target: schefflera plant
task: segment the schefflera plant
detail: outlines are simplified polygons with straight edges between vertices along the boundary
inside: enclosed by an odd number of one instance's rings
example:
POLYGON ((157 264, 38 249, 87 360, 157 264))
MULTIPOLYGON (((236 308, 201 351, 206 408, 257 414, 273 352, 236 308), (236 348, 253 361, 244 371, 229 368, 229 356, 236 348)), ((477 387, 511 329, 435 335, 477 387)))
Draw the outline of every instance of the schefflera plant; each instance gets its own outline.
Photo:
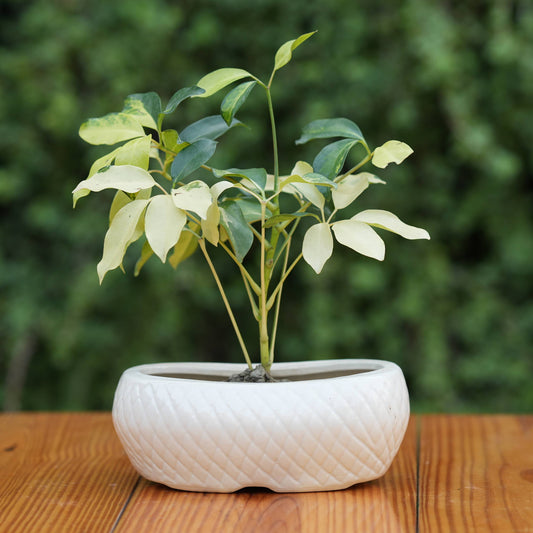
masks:
POLYGON ((381 169, 392 163, 400 164, 413 151, 407 144, 392 139, 372 151, 355 122, 345 118, 320 119, 305 126, 296 145, 319 139, 330 139, 330 143, 320 150, 312 162, 297 161, 289 174, 280 174, 275 118, 271 90, 276 73, 289 62, 295 49, 312 36, 313 31, 285 43, 277 51, 269 81, 263 81, 244 69, 223 68, 206 75, 194 86, 178 90, 163 109, 160 97, 154 92, 129 95, 121 112, 90 119, 80 127, 80 136, 91 145, 121 145, 94 162, 87 178, 79 183, 73 192, 74 205, 83 196, 106 189, 117 189, 110 209, 108 230, 105 236, 102 259, 97 266, 100 284, 108 271, 121 267, 129 245, 144 236, 145 241, 134 271, 136 276, 152 255, 175 268, 198 249, 202 252, 219 290, 248 366, 252 369, 252 360, 210 254, 210 246, 222 248, 239 272, 258 328, 260 362, 267 372, 272 366, 283 286, 296 266, 303 258, 318 275, 332 254, 335 241, 359 253, 381 261, 385 255, 385 244, 374 228, 393 232, 407 239, 430 239, 426 230, 405 224, 391 212, 373 209, 362 211, 348 218, 342 214, 370 185, 386 183, 363 167, 368 164, 381 169), (264 168, 240 168, 218 169, 208 165, 218 146, 218 139, 233 128, 243 124, 234 116, 254 89, 264 91, 269 114, 273 148, 273 167, 270 173, 264 168), (179 131, 163 128, 163 120, 189 98, 206 98, 239 81, 223 98, 219 115, 205 117, 179 131), (346 171, 345 166, 348 155, 355 147, 363 148, 362 158, 346 171), (296 230, 301 224, 308 225, 299 244, 296 230), (259 265, 247 257, 252 247, 259 255, 259 265))

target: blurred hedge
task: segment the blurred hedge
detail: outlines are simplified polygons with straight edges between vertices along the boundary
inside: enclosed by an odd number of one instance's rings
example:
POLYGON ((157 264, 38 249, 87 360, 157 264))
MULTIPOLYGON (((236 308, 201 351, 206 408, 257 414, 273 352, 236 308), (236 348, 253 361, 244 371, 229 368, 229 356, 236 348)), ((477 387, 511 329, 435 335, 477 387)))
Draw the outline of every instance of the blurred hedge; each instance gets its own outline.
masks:
MULTIPOLYGON (((101 253, 109 196, 93 195, 72 212, 70 192, 102 150, 84 145, 76 133, 83 120, 120 109, 125 95, 155 89, 166 99, 178 88, 193 84, 205 73, 222 66, 239 66, 264 76, 270 70, 273 53, 282 42, 316 28, 320 32, 297 51, 295 60, 280 72, 275 97, 284 172, 296 159, 308 157, 317 148, 293 146, 302 126, 314 118, 343 115, 356 121, 374 147, 392 137, 407 141, 416 151, 402 166, 381 173, 389 185, 369 190, 358 206, 389 209, 411 223, 429 229, 432 241, 410 242, 386 234, 387 260, 382 264, 340 249, 319 278, 303 264, 286 293, 278 344, 278 361, 339 357, 380 357, 398 362, 406 372, 414 409, 450 411, 532 411, 533 279, 532 180, 533 6, 527 1, 442 2, 372 0, 323 2, 264 0, 93 2, 78 0, 3 1, 0 22, 0 218, 0 399, 6 409, 109 409, 117 379, 124 367, 144 362, 172 360, 240 360, 238 347, 209 274, 199 256, 187 261, 177 273, 153 260, 138 279, 113 272, 99 288, 95 268, 101 253)), ((231 131, 223 141, 229 166, 270 166, 271 150, 262 102, 253 98, 240 115, 252 131, 231 131)), ((178 128, 215 109, 216 101, 184 105, 174 124, 178 128)), ((230 299, 245 312, 247 305, 238 285, 230 286, 230 299)), ((225 278, 232 268, 221 266, 225 278)))

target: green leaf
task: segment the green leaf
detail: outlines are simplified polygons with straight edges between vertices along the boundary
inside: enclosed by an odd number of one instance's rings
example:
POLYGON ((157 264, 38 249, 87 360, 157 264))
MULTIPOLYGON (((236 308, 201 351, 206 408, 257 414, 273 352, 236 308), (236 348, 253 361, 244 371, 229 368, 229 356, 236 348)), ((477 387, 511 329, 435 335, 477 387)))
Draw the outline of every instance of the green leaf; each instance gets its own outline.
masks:
POLYGON ((135 193, 141 190, 151 188, 157 183, 147 171, 131 165, 121 165, 119 166, 112 166, 102 172, 98 172, 89 179, 81 181, 73 191, 74 206, 79 198, 87 195, 89 191, 96 192, 109 188, 121 190, 128 193, 135 193))
POLYGON ((80 137, 85 141, 91 144, 96 145, 105 144, 110 145, 127 140, 145 135, 143 128, 135 116, 123 113, 112 113, 99 118, 91 118, 81 125, 79 132, 80 137))
POLYGON ((291 214, 282 214, 273 216, 268 219, 265 224, 265 227, 268 228, 281 224, 285 228, 289 223, 298 218, 302 218, 307 216, 311 216, 317 218, 315 214, 304 212, 296 212, 291 214))
POLYGON ((311 140, 323 138, 329 138, 338 137, 349 138, 360 141, 364 141, 363 136, 358 126, 353 122, 345 118, 336 118, 332 119, 328 119, 316 120, 310 123, 303 128, 301 137, 296 142, 297 145, 306 143, 311 140))
POLYGON ((193 86, 191 87, 186 87, 176 91, 170 99, 166 107, 163 112, 165 114, 169 114, 173 112, 183 101, 191 97, 198 96, 204 93, 205 90, 197 86, 193 86))
POLYGON ((194 223, 190 223, 190 231, 187 231, 187 227, 182 232, 178 241, 174 248, 172 255, 169 258, 169 262, 175 270, 179 264, 184 261, 193 254, 198 246, 198 240, 195 234, 199 229, 199 225, 194 223))
POLYGON ((210 189, 203 181, 196 180, 176 189, 172 189, 172 198, 175 205, 178 208, 198 214, 202 219, 206 219, 208 210, 213 201, 210 189))
POLYGON ((111 224, 106 234, 104 241, 104 248, 102 258, 97 267, 100 282, 101 284, 107 272, 120 266, 127 248, 137 232, 137 228, 139 221, 147 206, 149 200, 135 200, 126 205, 118 211, 111 224))
POLYGON ((257 186, 262 193, 264 191, 267 183, 267 171, 263 168, 257 168, 243 169, 233 168, 231 169, 221 170, 213 169, 214 176, 218 178, 238 178, 248 180, 257 186))
MULTIPOLYGON (((261 207, 259 203, 256 199, 252 198, 247 198, 239 197, 237 201, 245 220, 249 224, 262 220, 261 219, 261 207)), ((272 213, 267 209, 266 211, 267 217, 272 213)))
POLYGON ((164 147, 170 150, 175 151, 180 143, 179 137, 177 131, 173 129, 164 130, 161 134, 161 138, 164 147))
POLYGON ((308 229, 304 236, 302 252, 304 260, 319 274, 327 260, 331 257, 333 249, 333 239, 328 223, 320 223, 312 226, 308 229))
POLYGON ((350 248, 363 255, 382 261, 385 256, 385 244, 379 235, 369 225, 353 219, 335 222, 332 226, 333 232, 337 241, 341 244, 350 248))
POLYGON ((153 254, 153 251, 149 245, 148 241, 145 241, 141 251, 141 255, 139 259, 136 263, 134 270, 134 276, 137 277, 140 273, 141 270, 148 260, 153 254))
POLYGON ((212 116, 206 117, 188 126, 181 132, 180 139, 185 142, 192 143, 200 139, 208 139, 215 140, 232 128, 243 124, 235 118, 229 126, 220 115, 214 115, 212 116))
POLYGON ((197 86, 205 90, 205 92, 196 96, 203 98, 214 94, 231 83, 247 77, 253 77, 250 73, 242 69, 236 68, 222 68, 208 74, 198 81, 197 86))
POLYGON ((371 174, 364 172, 359 174, 346 176, 337 185, 337 189, 332 192, 332 199, 336 210, 337 209, 343 209, 349 205, 369 187, 369 177, 371 174))
POLYGON ((161 108, 161 101, 159 95, 155 92, 149 92, 145 93, 137 93, 128 96, 125 101, 125 106, 122 112, 136 117, 143 126, 157 130, 157 125, 159 117, 162 111, 161 108))
POLYGON ((324 186, 333 188, 337 188, 337 184, 331 180, 320 174, 311 172, 302 176, 294 174, 284 179, 281 185, 281 189, 282 188, 292 183, 308 183, 312 184, 316 186, 324 186))
POLYGON ((381 210, 365 210, 352 217, 353 220, 365 223, 397 234, 409 240, 422 239, 430 239, 430 235, 426 230, 406 224, 395 215, 387 211, 381 210))
POLYGON ((249 81, 238 85, 226 95, 221 105, 221 115, 225 122, 230 125, 236 113, 244 103, 257 82, 255 81, 249 81))
POLYGON ((161 260, 164 263, 169 250, 178 242, 181 232, 187 221, 186 213, 182 210, 176 207, 172 197, 168 195, 157 195, 152 198, 147 208, 145 218, 145 231, 147 239, 153 251, 161 260))
POLYGON ((325 202, 325 198, 315 185, 306 181, 306 180, 302 177, 313 173, 313 168, 306 161, 298 161, 295 165, 290 176, 281 179, 280 188, 286 192, 295 195, 302 196, 319 208, 323 208, 325 202))
POLYGON ((275 58, 274 72, 278 70, 288 63, 291 60, 293 51, 316 32, 316 31, 304 34, 293 40, 288 41, 281 46, 276 53, 275 58))
POLYGON ((313 168, 315 172, 324 176, 330 179, 334 179, 339 174, 343 167, 347 156, 349 152, 359 141, 350 139, 342 139, 344 140, 337 141, 326 146, 322 149, 313 161, 313 168))
POLYGON ((217 143, 209 139, 201 139, 196 141, 179 152, 175 157, 170 169, 171 175, 175 182, 181 181, 187 176, 199 168, 209 160, 215 152, 217 143))
POLYGON ((247 223, 239 206, 235 201, 227 200, 220 204, 220 223, 224 228, 231 243, 236 257, 239 262, 242 262, 244 258, 250 249, 253 243, 253 232, 247 223))
POLYGON ((374 150, 374 154, 371 162, 378 168, 386 168, 391 163, 399 164, 414 152, 412 148, 405 143, 394 140, 390 140, 374 150))

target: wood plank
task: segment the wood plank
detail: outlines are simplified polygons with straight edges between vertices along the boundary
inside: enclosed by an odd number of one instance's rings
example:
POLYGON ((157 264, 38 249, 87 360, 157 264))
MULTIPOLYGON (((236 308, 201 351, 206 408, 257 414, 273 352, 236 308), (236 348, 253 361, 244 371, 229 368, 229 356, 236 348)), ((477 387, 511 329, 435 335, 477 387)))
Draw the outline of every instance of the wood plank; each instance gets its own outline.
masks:
POLYGON ((497 533, 518 532, 533 532, 533 416, 441 416, 423 416, 421 424, 420 444, 419 503, 420 512, 419 529, 420 533, 453 532, 493 532, 497 533))
POLYGON ((231 494, 192 493, 173 490, 145 480, 141 481, 117 527, 116 532, 171 532, 182 531, 190 533, 213 532, 285 532, 328 533, 360 531, 368 532, 377 531, 386 533, 414 531, 416 516, 416 434, 414 420, 411 420, 407 433, 399 453, 388 473, 379 480, 352 487, 343 491, 296 494, 279 494, 263 489, 247 489, 231 494))
POLYGON ((76 531, 110 531, 129 497, 138 478, 123 451, 113 430, 110 413, 88 414, 73 414, 19 413, 0 415, 0 512, 1 530, 12 533, 23 532, 76 531))

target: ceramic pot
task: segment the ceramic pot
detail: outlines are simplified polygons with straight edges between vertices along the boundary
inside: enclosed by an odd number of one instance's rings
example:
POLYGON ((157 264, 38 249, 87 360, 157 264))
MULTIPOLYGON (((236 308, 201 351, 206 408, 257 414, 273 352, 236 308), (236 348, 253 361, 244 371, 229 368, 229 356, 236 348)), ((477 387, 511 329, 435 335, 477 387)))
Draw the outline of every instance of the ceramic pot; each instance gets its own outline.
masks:
POLYGON ((402 441, 409 418, 408 392, 401 369, 393 363, 379 360, 352 359, 273 364, 272 375, 277 378, 289 378, 287 382, 265 383, 231 383, 223 381, 229 376, 245 369, 244 365, 220 363, 168 363, 137 366, 126 370, 120 380, 113 404, 113 420, 118 435, 133 466, 145 478, 178 489, 190 491, 232 492, 245 487, 265 487, 277 492, 303 492, 341 489, 380 477, 387 471, 402 441))

